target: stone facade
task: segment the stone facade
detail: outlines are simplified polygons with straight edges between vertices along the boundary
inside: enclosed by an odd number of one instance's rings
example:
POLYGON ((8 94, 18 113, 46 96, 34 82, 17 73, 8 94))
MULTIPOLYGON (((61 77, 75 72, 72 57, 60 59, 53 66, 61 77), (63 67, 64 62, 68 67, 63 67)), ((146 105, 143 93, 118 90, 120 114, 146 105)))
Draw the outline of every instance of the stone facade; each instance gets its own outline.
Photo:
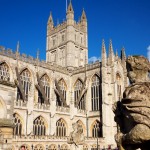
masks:
POLYGON ((122 49, 121 58, 114 54, 113 51, 112 42, 110 41, 108 58, 107 57, 104 40, 102 44, 101 62, 96 62, 92 64, 88 64, 87 29, 87 21, 84 9, 82 13, 81 19, 77 24, 74 20, 74 12, 71 2, 68 7, 67 16, 67 20, 61 24, 54 27, 52 16, 52 13, 48 19, 47 32, 46 62, 40 60, 24 54, 21 55, 17 48, 16 52, 11 52, 13 51, 0 46, 0 77, 0 110, 1 114, 0 118, 6 118, 14 121, 15 127, 13 131, 12 146, 12 150, 18 150, 21 145, 25 145, 28 149, 43 150, 48 149, 52 150, 59 149, 63 150, 67 149, 71 149, 69 144, 67 144, 67 138, 72 130, 72 123, 78 122, 82 125, 85 138, 85 143, 82 148, 84 150, 95 150, 98 144, 102 148, 112 144, 112 147, 116 147, 114 136, 116 132, 116 124, 114 121, 114 116, 112 110, 112 104, 122 97, 122 93, 127 84, 125 57, 124 49, 122 49), (4 79, 7 74, 8 78, 4 79))

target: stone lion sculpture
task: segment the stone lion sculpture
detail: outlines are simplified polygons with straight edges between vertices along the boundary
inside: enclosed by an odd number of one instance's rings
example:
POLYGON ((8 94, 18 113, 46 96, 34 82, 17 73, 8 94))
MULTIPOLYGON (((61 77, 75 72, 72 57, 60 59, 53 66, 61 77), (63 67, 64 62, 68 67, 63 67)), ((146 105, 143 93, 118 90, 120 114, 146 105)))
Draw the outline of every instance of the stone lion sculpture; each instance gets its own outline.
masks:
POLYGON ((84 136, 82 126, 77 122, 72 124, 73 130, 74 131, 70 133, 69 137, 67 142, 69 143, 67 144, 75 144, 75 146, 82 145, 84 142, 84 136))
POLYGON ((118 132, 115 136, 115 139, 117 143, 120 150, 135 150, 139 149, 144 150, 150 150, 150 80, 149 76, 150 68, 150 63, 145 57, 141 56, 130 56, 129 58, 128 56, 126 63, 127 65, 128 77, 130 81, 131 85, 126 88, 123 94, 123 99, 114 104, 113 110, 115 114, 115 120, 118 125, 118 132))

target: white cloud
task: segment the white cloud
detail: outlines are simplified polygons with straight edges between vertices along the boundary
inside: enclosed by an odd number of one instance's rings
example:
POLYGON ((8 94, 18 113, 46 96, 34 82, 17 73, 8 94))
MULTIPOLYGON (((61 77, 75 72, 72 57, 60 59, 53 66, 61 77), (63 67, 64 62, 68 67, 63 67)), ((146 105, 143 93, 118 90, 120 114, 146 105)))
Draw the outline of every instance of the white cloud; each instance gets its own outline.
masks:
POLYGON ((150 44, 147 48, 147 56, 150 62, 150 44))
POLYGON ((90 57, 88 61, 91 62, 95 62, 100 60, 100 57, 93 56, 91 57, 90 57))

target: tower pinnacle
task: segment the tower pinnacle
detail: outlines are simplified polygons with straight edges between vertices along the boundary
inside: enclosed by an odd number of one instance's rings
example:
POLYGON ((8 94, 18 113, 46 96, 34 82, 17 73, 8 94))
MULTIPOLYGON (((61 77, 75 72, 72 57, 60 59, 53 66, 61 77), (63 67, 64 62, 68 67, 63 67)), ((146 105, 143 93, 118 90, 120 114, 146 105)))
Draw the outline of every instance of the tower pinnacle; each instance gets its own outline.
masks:
POLYGON ((52 16, 52 12, 50 12, 50 17, 49 15, 48 23, 46 23, 52 27, 54 26, 53 17, 52 16))
POLYGON ((109 64, 113 64, 112 63, 114 60, 114 55, 112 43, 112 40, 110 40, 109 45, 109 49, 108 60, 109 64))
POLYGON ((86 15, 84 9, 83 9, 81 17, 81 21, 87 21, 86 15))
POLYGON ((67 13, 74 13, 74 12, 71 0, 70 0, 69 7, 68 5, 67 13))
POLYGON ((102 59, 101 57, 102 61, 102 65, 105 66, 106 66, 107 55, 106 52, 105 42, 103 38, 102 42, 102 46, 101 55, 102 59))

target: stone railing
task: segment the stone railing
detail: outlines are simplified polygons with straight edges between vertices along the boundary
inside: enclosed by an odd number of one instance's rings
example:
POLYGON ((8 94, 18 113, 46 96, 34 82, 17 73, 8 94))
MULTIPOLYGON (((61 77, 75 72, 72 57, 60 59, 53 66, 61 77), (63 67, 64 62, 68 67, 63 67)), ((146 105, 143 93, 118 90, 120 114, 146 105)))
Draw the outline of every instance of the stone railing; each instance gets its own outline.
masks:
POLYGON ((86 110, 78 109, 77 108, 77 113, 80 114, 86 115, 86 110))
POLYGON ((68 107, 57 106, 56 109, 57 112, 61 112, 68 113, 70 112, 70 108, 68 107))
POLYGON ((27 101, 24 101, 20 99, 14 101, 14 106, 19 107, 27 107, 27 101))
POLYGON ((51 139, 56 140, 60 140, 58 139, 63 140, 65 140, 65 142, 68 138, 68 136, 62 137, 50 135, 40 136, 31 135, 25 136, 27 135, 23 135, 19 136, 14 136, 13 139, 15 141, 20 141, 18 140, 23 141, 28 140, 26 141, 31 140, 40 141, 43 140, 41 141, 53 140, 51 139))
POLYGON ((34 109, 49 110, 50 110, 50 105, 48 104, 35 103, 34 105, 34 109))

